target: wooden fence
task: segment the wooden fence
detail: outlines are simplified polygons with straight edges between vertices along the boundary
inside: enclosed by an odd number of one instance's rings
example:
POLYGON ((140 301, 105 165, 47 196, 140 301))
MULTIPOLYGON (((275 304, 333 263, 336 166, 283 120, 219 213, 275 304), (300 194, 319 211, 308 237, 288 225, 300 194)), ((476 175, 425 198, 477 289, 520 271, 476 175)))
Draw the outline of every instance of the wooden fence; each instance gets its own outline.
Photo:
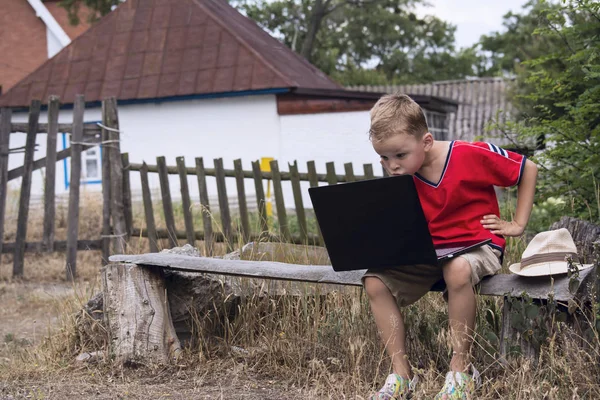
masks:
POLYGON ((122 221, 123 209, 122 170, 116 101, 113 97, 102 102, 102 124, 84 125, 85 102, 83 96, 77 96, 73 106, 73 122, 69 124, 59 124, 60 99, 52 95, 48 102, 48 123, 40 123, 41 102, 37 100, 32 101, 27 124, 12 123, 12 109, 4 108, 0 110, 0 253, 13 253, 13 277, 23 276, 25 252, 41 252, 66 251, 66 278, 72 280, 76 274, 76 256, 78 250, 102 250, 104 260, 108 260, 111 237, 115 253, 121 253, 126 235, 122 221), (104 148, 102 159, 103 191, 103 236, 95 240, 78 240, 81 165, 81 152, 98 145, 104 148), (67 158, 71 158, 70 179, 66 241, 55 241, 55 201, 56 163, 67 158), (33 171, 45 167, 43 237, 41 242, 26 242, 33 171), (10 243, 4 243, 5 214, 8 182, 22 177, 20 193, 15 241, 10 243), (34 160, 37 134, 46 133, 46 157, 34 160), (26 132, 26 143, 24 147, 9 149, 9 135, 18 132, 26 132), (8 156, 17 152, 25 152, 23 166, 8 171, 8 156), (57 153, 57 136, 59 132, 70 134, 70 147, 57 153), (113 188, 108 186, 110 182, 116 183, 113 188), (110 224, 111 215, 116 223, 110 224))
POLYGON ((226 243, 228 252, 237 244, 254 240, 267 240, 309 244, 323 244, 320 232, 309 233, 306 212, 301 191, 301 181, 309 182, 310 187, 318 186, 321 181, 330 184, 374 178, 373 166, 365 163, 363 175, 355 175, 351 162, 344 165, 344 174, 338 175, 332 162, 326 163, 326 174, 317 173, 314 160, 307 163, 307 173, 300 173, 297 162, 290 164, 287 172, 281 170, 276 160, 270 162, 270 171, 261 171, 259 160, 252 162, 252 171, 242 170, 242 162, 239 158, 233 162, 233 169, 225 169, 222 158, 214 159, 214 168, 205 168, 203 158, 195 158, 195 167, 187 167, 183 157, 177 157, 175 166, 168 166, 165 157, 156 157, 156 165, 130 163, 128 154, 120 152, 119 124, 116 101, 113 97, 102 102, 102 124, 84 125, 84 97, 79 96, 75 99, 72 124, 58 124, 60 104, 58 97, 51 96, 48 103, 48 123, 39 123, 41 102, 36 100, 31 103, 28 124, 11 122, 12 114, 11 109, 2 109, 0 116, 0 253, 14 253, 13 276, 22 276, 25 252, 66 251, 66 279, 73 279, 76 274, 76 256, 78 250, 101 250, 105 263, 110 254, 126 254, 130 236, 148 237, 150 252, 158 252, 158 239, 167 239, 170 246, 178 246, 181 238, 195 247, 197 240, 204 240, 205 256, 214 255, 214 242, 226 243), (102 230, 97 240, 78 240, 81 166, 81 152, 94 146, 102 146, 102 230), (55 240, 55 193, 56 163, 67 158, 71 160, 66 242, 55 240), (45 167, 43 238, 41 242, 26 242, 33 171, 45 167), (5 218, 7 182, 22 177, 18 214, 16 239, 11 243, 3 243, 5 218), (131 186, 131 171, 139 171, 146 227, 134 228, 131 186), (151 172, 158 174, 165 228, 158 228, 154 218, 154 206, 148 176, 151 172), (179 175, 184 230, 177 230, 169 181, 171 174, 179 175), (272 181, 278 227, 277 232, 269 232, 266 202, 263 180, 272 181), (296 233, 291 233, 282 187, 284 180, 291 183, 298 228, 296 233), (188 175, 195 175, 202 216, 202 230, 195 230, 188 175), (215 177, 217 190, 220 227, 214 227, 208 196, 207 177, 215 177), (234 229, 225 179, 235 179, 239 212, 239 226, 234 229), (246 195, 245 179, 253 179, 259 223, 255 229, 251 226, 248 199, 246 195), (47 135, 46 156, 35 161, 36 138, 41 132, 47 135), (27 132, 25 147, 9 149, 9 135, 17 132, 27 132), (8 171, 8 156, 16 152, 25 152, 24 165, 8 171), (59 152, 55 151, 58 132, 71 134, 70 147, 59 152))
POLYGON ((214 159, 214 168, 205 168, 203 157, 195 158, 195 167, 187 167, 184 157, 177 157, 175 166, 167 166, 165 157, 157 157, 155 165, 127 163, 128 155, 123 154, 126 211, 128 224, 127 231, 135 236, 148 238, 151 253, 158 251, 158 239, 168 239, 171 246, 179 246, 178 239, 185 239, 188 244, 196 247, 196 240, 204 240, 206 255, 212 256, 215 242, 225 242, 230 252, 235 243, 264 239, 305 244, 322 244, 320 233, 309 233, 306 212, 301 189, 301 181, 309 182, 310 187, 318 186, 320 181, 329 184, 375 178, 372 164, 364 164, 364 175, 355 175, 352 163, 344 164, 345 174, 337 175, 333 161, 326 164, 326 174, 317 174, 314 160, 307 162, 307 173, 299 173, 297 161, 288 165, 289 171, 281 172, 277 159, 270 162, 270 171, 261 171, 260 161, 252 161, 252 171, 243 171, 241 158, 233 161, 233 169, 225 169, 221 158, 214 159), (132 228, 130 179, 129 175, 131 171, 139 171, 141 183, 146 229, 132 228), (154 201, 151 197, 148 173, 158 173, 166 229, 157 229, 154 218, 154 201), (181 201, 185 230, 178 230, 175 224, 172 198, 168 177, 171 174, 179 175, 181 201), (275 233, 269 233, 266 202, 263 180, 272 180, 276 212, 279 231, 275 233), (207 177, 214 177, 216 181, 221 228, 219 232, 214 230, 207 190, 207 177), (197 187, 202 215, 203 231, 197 231, 194 225, 188 175, 195 175, 197 179, 197 187), (282 181, 290 181, 298 227, 298 234, 291 233, 282 187, 282 181), (259 226, 253 231, 250 222, 249 211, 245 183, 245 179, 252 179, 254 183, 255 198, 259 219, 259 226), (236 183, 239 217, 238 229, 234 231, 226 182, 226 178, 234 178, 236 183))

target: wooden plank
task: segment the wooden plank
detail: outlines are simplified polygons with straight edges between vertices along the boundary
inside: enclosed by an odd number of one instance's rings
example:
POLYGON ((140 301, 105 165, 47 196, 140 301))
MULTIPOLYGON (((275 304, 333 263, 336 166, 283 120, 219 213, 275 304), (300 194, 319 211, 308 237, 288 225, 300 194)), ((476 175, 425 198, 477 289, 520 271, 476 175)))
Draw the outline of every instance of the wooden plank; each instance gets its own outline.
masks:
POLYGON ((287 241, 291 240, 291 234, 289 228, 283 193, 279 168, 277 160, 272 160, 274 161, 270 161, 271 170, 273 177, 273 191, 275 199, 277 212, 277 217, 279 224, 280 233, 284 239, 287 241))
MULTIPOLYGON (((280 172, 281 181, 287 181, 291 180, 290 172, 280 172)), ((178 174, 177 166, 167 166, 167 174, 178 174)), ((225 177, 235 177, 235 170, 224 169, 223 172, 225 177)), ((216 176, 215 169, 207 168, 205 170, 205 176, 216 176)), ((155 165, 148 164, 148 172, 158 173, 158 167, 155 165)), ((139 171, 141 164, 137 163, 131 163, 130 171, 139 171)), ((323 182, 327 182, 327 178, 326 174, 317 174, 318 181, 323 182)), ((244 178, 253 179, 254 175, 252 171, 244 171, 244 178)), ((263 179, 272 179, 272 173, 270 172, 263 171, 262 175, 263 179)), ((304 181, 310 180, 307 173, 300 173, 300 179, 304 181)), ((345 175, 337 175, 336 178, 338 182, 345 182, 345 175)), ((195 169, 191 168, 187 168, 187 175, 196 175, 195 169)), ((365 178, 361 176, 356 176, 358 180, 365 178)))
POLYGON ((297 162, 296 161, 292 164, 288 164, 289 170, 292 177, 291 181, 296 211, 300 234, 301 238, 308 244, 308 233, 306 217, 303 202, 297 162))
MULTIPOLYGON (((110 254, 111 232, 111 228, 110 224, 111 216, 110 199, 111 201, 110 186, 111 179, 110 174, 111 170, 110 165, 110 152, 109 131, 105 129, 102 129, 101 137, 102 187, 103 206, 102 215, 102 255, 103 265, 107 263, 110 254)), ((106 120, 104 103, 103 101, 102 116, 103 121, 106 120)))
POLYGON ((178 242, 175 232, 176 232, 173 209, 170 191, 169 178, 166 169, 166 161, 164 156, 159 156, 157 159, 158 171, 160 183, 164 215, 167 232, 169 232, 169 242, 171 247, 178 247, 178 242))
POLYGON ((373 179, 375 178, 372 164, 364 164, 363 167, 364 171, 364 175, 366 178, 367 179, 373 179))
MULTIPOLYGON (((97 136, 101 134, 101 127, 95 124, 85 124, 84 127, 83 136, 85 137, 89 136, 93 137, 97 136)), ((65 133, 73 133, 73 124, 69 123, 59 123, 56 128, 58 132, 65 133)), ((28 125, 25 123, 11 123, 11 132, 28 132, 28 125)), ((51 129, 51 123, 38 123, 37 133, 49 133, 51 129)), ((50 97, 55 97, 58 99, 55 95, 50 97)))
POLYGON ((214 236, 212 224, 212 218, 210 210, 206 180, 205 170, 202 157, 195 158, 196 166, 196 172, 198 183, 200 203, 201 203, 203 224, 205 253, 208 256, 212 256, 214 248, 214 236))
MULTIPOLYGON (((197 272, 271 279, 276 279, 320 283, 327 283, 358 286, 362 286, 361 279, 366 270, 335 272, 329 265, 302 265, 265 261, 256 261, 234 260, 189 256, 166 253, 156 254, 124 255, 114 255, 110 257, 110 262, 123 262, 150 265, 188 272, 197 272)), ((582 291, 586 290, 587 283, 591 282, 596 275, 593 267, 580 271, 580 283, 578 293, 570 293, 569 288, 569 278, 566 274, 536 278, 524 277, 513 274, 500 274, 484 278, 478 286, 478 294, 494 296, 503 296, 507 293, 519 297, 525 292, 533 299, 547 299, 549 294, 554 292, 554 299, 560 302, 566 302, 579 296, 582 291)), ((442 291, 441 287, 435 291, 442 291)))
POLYGON ((222 157, 214 160, 214 164, 216 173, 216 179, 222 227, 223 234, 226 239, 228 252, 233 249, 233 233, 231 223, 231 219, 228 201, 223 162, 222 157))
POLYGON ((260 168, 260 161, 253 161, 252 164, 253 173, 254 177, 255 189, 257 202, 257 206, 259 214, 261 234, 268 232, 268 221, 267 217, 265 196, 264 189, 262 181, 262 172, 260 168))
MULTIPOLYGON (((145 216, 146 225, 150 251, 154 253, 158 252, 158 240, 156 230, 153 207, 149 183, 147 167, 144 162, 142 168, 140 171, 140 175, 142 190, 142 194, 145 216)), ((133 235, 133 228, 132 233, 133 235)))
MULTIPOLYGON (((52 248, 48 249, 43 241, 38 242, 25 242, 25 252, 28 253, 57 252, 67 252, 67 241, 54 241, 52 248)), ((89 250, 92 251, 97 251, 102 249, 102 239, 96 239, 92 240, 77 240, 77 251, 83 251, 89 250)), ((15 252, 14 251, 16 247, 16 242, 10 242, 4 244, 2 251, 3 254, 15 252)))
POLYGON ((119 123, 116 98, 112 97, 103 101, 103 125, 107 126, 109 141, 108 145, 110 165, 110 186, 111 204, 112 238, 113 248, 116 253, 126 253, 126 246, 129 236, 126 228, 123 195, 123 168, 121 159, 119 123))
POLYGON ((60 105, 58 96, 50 96, 48 108, 48 128, 47 137, 44 193, 44 209, 43 232, 43 241, 49 250, 53 248, 53 244, 55 237, 55 194, 56 172, 57 139, 58 131, 58 121, 60 105))
POLYGON ((350 162, 344 164, 346 178, 346 182, 355 182, 356 180, 353 169, 353 164, 350 162))
POLYGON ((123 182, 123 209, 125 220, 125 228, 128 236, 130 236, 133 229, 133 221, 132 198, 130 178, 129 161, 128 153, 122 153, 121 158, 123 182))
POLYGON ((2 108, 0 111, 0 253, 2 252, 4 236, 4 225, 6 204, 7 192, 9 147, 10 127, 10 123, 12 116, 12 110, 8 108, 2 108))
POLYGON ((337 175, 336 175, 334 162, 327 162, 326 165, 327 177, 327 181, 329 185, 334 185, 338 183, 337 175))
POLYGON ((194 247, 195 247, 195 242, 192 210, 192 206, 190 198, 188 180, 186 170, 184 157, 176 157, 176 163, 179 171, 180 183, 180 188, 182 199, 182 204, 185 229, 187 234, 187 243, 194 247))
MULTIPOLYGON (((8 171, 8 181, 16 179, 23 176, 24 168, 25 167, 21 166, 8 171)), ((67 148, 60 151, 56 153, 56 162, 61 161, 71 156, 71 148, 67 148)), ((33 171, 46 167, 47 161, 46 156, 33 162, 32 172, 33 171)), ((95 144, 83 144, 82 147, 82 152, 97 145, 95 144)))
POLYGON ((241 233, 244 243, 247 243, 249 240, 249 235, 251 231, 248 212, 247 205, 244 182, 244 176, 241 159, 235 159, 234 162, 234 169, 236 173, 236 182, 241 226, 241 233))
POLYGON ((83 126, 85 103, 84 99, 82 95, 77 95, 74 102, 73 121, 73 131, 70 142, 70 146, 72 150, 70 168, 69 203, 67 225, 67 243, 66 266, 66 279, 72 282, 76 276, 77 252, 77 244, 79 225, 79 209, 80 193, 81 171, 82 163, 81 156, 83 137, 83 126))
POLYGON ((28 128, 26 140, 26 150, 24 158, 24 173, 21 187, 16 237, 15 244, 16 242, 13 264, 13 276, 18 277, 23 276, 24 257, 30 196, 31 191, 32 171, 36 139, 41 103, 39 100, 33 100, 30 107, 29 114, 28 128))

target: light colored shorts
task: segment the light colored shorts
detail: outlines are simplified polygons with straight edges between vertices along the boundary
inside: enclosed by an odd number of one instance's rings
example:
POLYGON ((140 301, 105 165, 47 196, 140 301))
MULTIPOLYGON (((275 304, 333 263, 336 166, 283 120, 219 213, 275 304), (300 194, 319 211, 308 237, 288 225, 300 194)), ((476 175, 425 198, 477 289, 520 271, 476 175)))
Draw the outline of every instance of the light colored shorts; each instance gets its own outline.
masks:
MULTIPOLYGON (((363 277, 363 285, 365 278, 370 276, 377 277, 386 285, 396 300, 400 307, 407 306, 415 302, 427 293, 437 283, 443 280, 443 273, 442 266, 424 265, 415 265, 413 266, 404 266, 388 269, 382 269, 368 270, 363 277)), ((478 248, 468 253, 463 254, 459 256, 465 258, 469 263, 471 267, 471 281, 474 287, 483 277, 497 273, 501 267, 500 258, 501 254, 500 251, 489 246, 485 245, 478 248)))

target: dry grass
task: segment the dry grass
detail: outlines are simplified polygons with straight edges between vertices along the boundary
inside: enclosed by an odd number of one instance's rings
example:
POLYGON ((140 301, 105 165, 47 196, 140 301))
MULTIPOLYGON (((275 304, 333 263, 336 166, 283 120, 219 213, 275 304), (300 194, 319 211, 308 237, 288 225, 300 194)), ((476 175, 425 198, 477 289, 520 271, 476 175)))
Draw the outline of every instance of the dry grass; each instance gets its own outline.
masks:
MULTIPOLYGON (((106 355, 106 348, 88 339, 78 331, 82 316, 80 311, 92 294, 99 290, 100 255, 96 252, 80 252, 78 258, 78 278, 74 285, 64 281, 64 254, 45 254, 27 255, 24 280, 15 282, 11 277, 12 259, 5 255, 0 266, 1 339, 0 362, 0 398, 130 398, 135 399, 158 398, 194 399, 223 398, 250 399, 363 399, 381 384, 391 369, 379 340, 366 297, 360 288, 320 286, 294 283, 296 296, 261 296, 259 290, 242 299, 236 319, 225 318, 226 308, 216 303, 212 314, 196 316, 196 343, 187 349, 178 364, 164 367, 152 366, 135 370, 121 368, 108 361, 80 364, 74 358, 83 351, 99 351, 106 355)), ((594 338, 586 344, 566 332, 566 326, 562 325, 545 341, 537 366, 517 355, 502 365, 498 360, 496 337, 502 308, 500 299, 479 298, 477 328, 473 353, 474 363, 483 375, 483 386, 478 393, 478 399, 600 399, 600 341, 596 330, 594 338)), ((421 378, 415 398, 422 399, 432 398, 440 387, 450 359, 446 307, 439 294, 432 293, 405 310, 410 360, 421 378)), ((96 238, 99 233, 100 215, 92 200, 87 198, 80 229, 83 237, 96 238)), ((40 219, 31 223, 28 238, 40 240, 40 219)), ((510 244, 507 262, 524 248, 522 243, 515 241, 510 244)), ((146 242, 133 239, 130 252, 147 252, 146 242)), ((57 236, 66 234, 59 222, 57 236)), ((136 214, 136 226, 141 226, 140 214, 136 214)), ((250 287, 242 278, 239 286, 250 287)), ((95 327, 102 334, 102 326, 95 327)))

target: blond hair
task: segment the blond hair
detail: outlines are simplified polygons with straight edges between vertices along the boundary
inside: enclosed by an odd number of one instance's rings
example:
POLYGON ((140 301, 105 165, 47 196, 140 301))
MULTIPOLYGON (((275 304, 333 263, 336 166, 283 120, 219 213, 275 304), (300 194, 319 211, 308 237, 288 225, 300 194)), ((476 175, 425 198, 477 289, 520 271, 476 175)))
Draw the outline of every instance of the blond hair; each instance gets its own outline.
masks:
POLYGON ((395 93, 382 96, 373 107, 370 112, 371 124, 369 132, 369 139, 373 141, 379 141, 387 138, 392 135, 404 133, 416 136, 417 138, 421 138, 424 134, 428 132, 428 126, 423 111, 419 105, 407 95, 400 93, 395 93))

